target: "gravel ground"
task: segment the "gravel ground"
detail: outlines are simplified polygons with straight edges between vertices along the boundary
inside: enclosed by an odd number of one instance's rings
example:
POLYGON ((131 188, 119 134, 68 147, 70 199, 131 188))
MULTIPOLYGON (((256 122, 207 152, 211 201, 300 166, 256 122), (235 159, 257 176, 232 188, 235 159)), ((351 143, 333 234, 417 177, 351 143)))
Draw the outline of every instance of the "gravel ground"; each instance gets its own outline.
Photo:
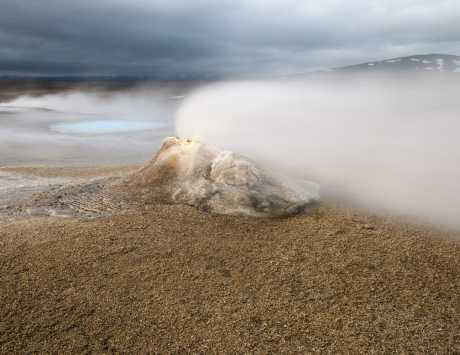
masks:
POLYGON ((5 354, 28 353, 219 353, 228 354, 251 353, 444 354, 460 353, 460 247, 458 236, 364 214, 350 208, 324 205, 310 215, 284 219, 258 219, 208 215, 189 207, 156 205, 132 213, 91 220, 46 218, 25 220, 0 225, 0 352, 5 354))

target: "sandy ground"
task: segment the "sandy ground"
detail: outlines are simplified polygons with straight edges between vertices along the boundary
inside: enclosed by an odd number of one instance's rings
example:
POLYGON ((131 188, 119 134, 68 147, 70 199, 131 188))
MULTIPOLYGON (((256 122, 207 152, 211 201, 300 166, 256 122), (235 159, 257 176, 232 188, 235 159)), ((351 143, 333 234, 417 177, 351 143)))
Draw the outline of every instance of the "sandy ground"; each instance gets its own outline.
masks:
MULTIPOLYGON (((201 213, 190 207, 157 205, 98 219, 39 218, 0 223, 0 351, 5 354, 24 353, 250 353, 452 354, 460 352, 460 236, 366 214, 347 207, 325 204, 311 214, 285 219, 263 219, 217 216, 201 213)), ((87 179, 110 175, 115 170, 63 168, 35 168, 21 167, 1 170, 32 179, 87 179)))

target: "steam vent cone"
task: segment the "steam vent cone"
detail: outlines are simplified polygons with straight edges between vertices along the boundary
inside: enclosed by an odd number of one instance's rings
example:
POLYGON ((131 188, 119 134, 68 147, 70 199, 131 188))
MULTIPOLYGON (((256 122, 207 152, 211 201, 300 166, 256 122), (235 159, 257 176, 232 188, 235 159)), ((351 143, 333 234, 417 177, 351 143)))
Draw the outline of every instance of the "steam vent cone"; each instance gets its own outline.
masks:
POLYGON ((318 189, 314 188, 315 184, 309 184, 310 188, 299 191, 289 188, 247 159, 233 152, 221 150, 213 146, 194 140, 171 137, 165 139, 161 148, 152 161, 127 179, 123 184, 126 188, 137 193, 139 198, 147 202, 158 202, 190 205, 204 211, 218 214, 252 216, 259 217, 286 216, 297 214, 305 211, 307 207, 314 206, 318 200, 318 189))

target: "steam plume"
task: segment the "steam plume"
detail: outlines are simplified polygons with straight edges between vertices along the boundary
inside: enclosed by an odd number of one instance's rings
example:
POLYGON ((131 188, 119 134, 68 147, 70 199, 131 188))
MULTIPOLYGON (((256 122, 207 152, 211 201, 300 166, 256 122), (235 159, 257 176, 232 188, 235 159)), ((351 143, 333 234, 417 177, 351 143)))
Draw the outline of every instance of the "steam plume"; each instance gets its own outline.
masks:
POLYGON ((177 113, 176 128, 178 136, 197 137, 207 142, 242 153, 290 179, 313 179, 321 185, 322 195, 328 198, 345 198, 374 209, 388 209, 393 212, 420 217, 427 221, 460 227, 460 139, 460 106, 458 99, 458 79, 434 77, 357 77, 330 77, 326 80, 312 80, 308 82, 238 82, 210 86, 189 97, 177 113))

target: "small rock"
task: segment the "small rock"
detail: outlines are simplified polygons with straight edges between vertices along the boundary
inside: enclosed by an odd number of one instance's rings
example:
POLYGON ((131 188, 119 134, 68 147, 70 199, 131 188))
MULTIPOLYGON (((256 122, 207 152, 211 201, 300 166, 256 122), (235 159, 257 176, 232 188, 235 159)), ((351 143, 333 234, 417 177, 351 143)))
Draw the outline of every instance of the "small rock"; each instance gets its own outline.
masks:
POLYGON ((362 229, 369 230, 375 230, 375 226, 374 226, 370 224, 365 224, 361 226, 362 229))

